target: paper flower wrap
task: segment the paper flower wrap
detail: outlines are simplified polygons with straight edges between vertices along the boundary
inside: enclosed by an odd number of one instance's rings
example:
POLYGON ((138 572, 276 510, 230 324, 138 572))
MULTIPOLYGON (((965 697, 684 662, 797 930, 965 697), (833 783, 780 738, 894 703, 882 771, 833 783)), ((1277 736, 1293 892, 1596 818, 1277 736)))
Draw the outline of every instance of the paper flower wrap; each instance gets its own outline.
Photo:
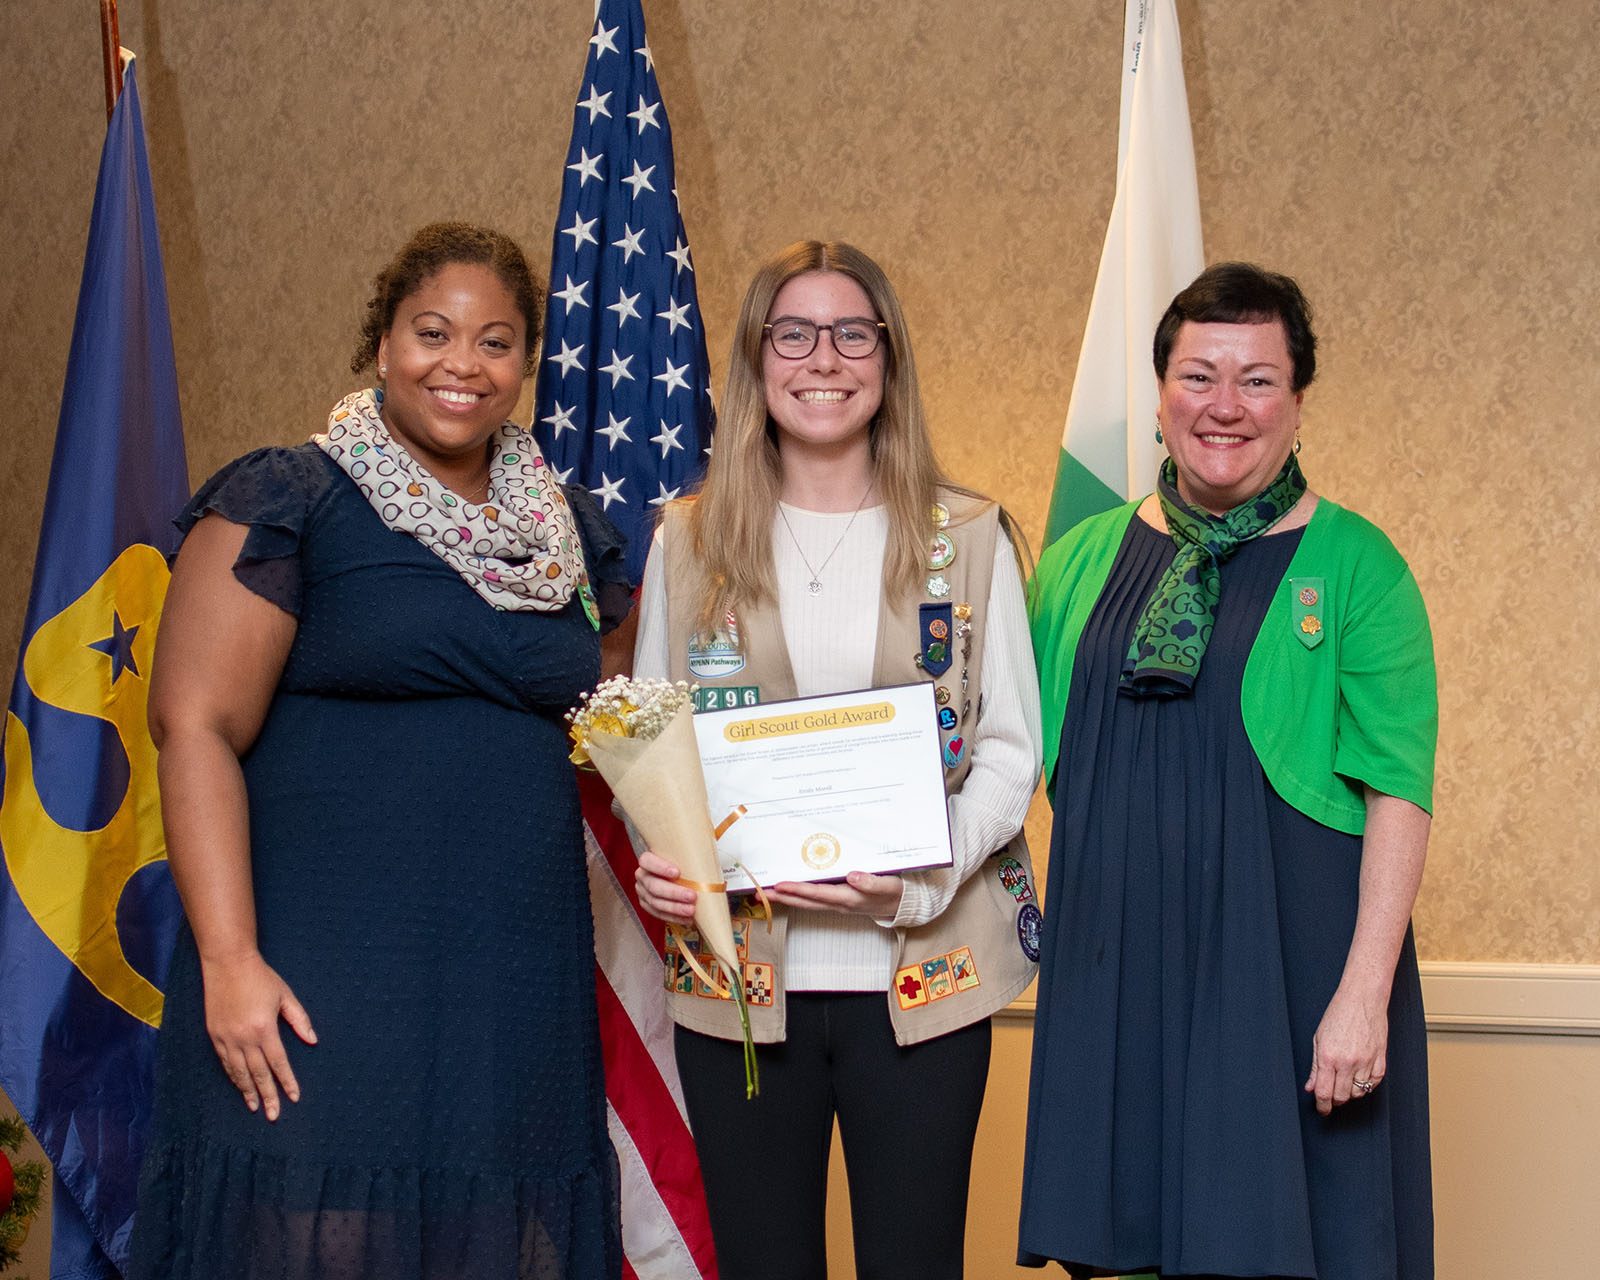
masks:
POLYGON ((689 685, 618 677, 605 681, 570 714, 577 764, 590 763, 598 770, 650 849, 678 866, 681 883, 695 890, 694 926, 719 964, 727 982, 718 983, 679 940, 681 954, 707 985, 738 1004, 745 1039, 747 1097, 759 1091, 742 971, 734 939, 726 885, 721 870, 692 717, 689 685))

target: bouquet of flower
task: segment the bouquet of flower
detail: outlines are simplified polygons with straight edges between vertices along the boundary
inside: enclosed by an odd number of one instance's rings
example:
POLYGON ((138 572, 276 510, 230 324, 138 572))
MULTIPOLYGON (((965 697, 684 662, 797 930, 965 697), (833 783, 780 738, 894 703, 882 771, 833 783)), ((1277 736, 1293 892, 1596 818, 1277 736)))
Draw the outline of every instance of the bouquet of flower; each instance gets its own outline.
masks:
POLYGON ((737 1003, 744 1036, 747 1098, 760 1091, 742 969, 734 941, 731 918, 691 715, 692 687, 685 683, 615 676, 603 682, 568 714, 574 746, 572 761, 597 768, 651 849, 674 862, 680 870, 680 883, 696 890, 694 924, 727 980, 719 983, 677 935, 676 945, 690 967, 707 986, 737 1003))

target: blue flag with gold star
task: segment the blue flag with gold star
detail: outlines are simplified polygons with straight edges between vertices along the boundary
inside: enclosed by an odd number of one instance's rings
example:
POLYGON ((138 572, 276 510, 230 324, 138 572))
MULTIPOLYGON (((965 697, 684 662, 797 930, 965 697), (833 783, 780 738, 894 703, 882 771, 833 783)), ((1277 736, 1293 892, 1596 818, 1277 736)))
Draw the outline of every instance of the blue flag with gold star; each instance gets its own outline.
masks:
POLYGON ((176 534, 170 522, 188 497, 188 483, 164 275, 134 69, 129 65, 104 145, 21 653, 5 720, 3 794, 0 811, 0 1082, 52 1160, 56 1175, 52 1277, 108 1276, 127 1256, 137 1177, 152 1099, 152 1069, 165 970, 180 912, 166 864, 153 747, 145 721, 151 662, 176 534))

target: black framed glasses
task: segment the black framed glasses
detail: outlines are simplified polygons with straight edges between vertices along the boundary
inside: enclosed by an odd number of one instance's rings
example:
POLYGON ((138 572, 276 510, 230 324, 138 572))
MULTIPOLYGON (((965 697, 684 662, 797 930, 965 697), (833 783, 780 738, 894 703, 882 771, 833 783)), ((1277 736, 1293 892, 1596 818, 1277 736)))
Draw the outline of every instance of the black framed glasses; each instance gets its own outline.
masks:
POLYGON ((878 348, 886 324, 868 318, 854 317, 836 319, 833 323, 819 325, 810 320, 796 317, 782 317, 762 327, 775 353, 784 359, 797 360, 806 358, 815 350, 822 331, 826 330, 836 352, 846 359, 862 359, 872 355, 878 348))

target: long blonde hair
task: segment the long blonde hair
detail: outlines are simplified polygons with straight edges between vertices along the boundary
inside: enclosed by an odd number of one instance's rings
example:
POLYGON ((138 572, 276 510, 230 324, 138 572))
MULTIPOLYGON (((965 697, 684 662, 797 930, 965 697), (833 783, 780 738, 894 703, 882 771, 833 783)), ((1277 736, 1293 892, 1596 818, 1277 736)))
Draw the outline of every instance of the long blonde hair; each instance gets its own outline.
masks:
POLYGON ((697 497, 685 505, 693 552, 703 572, 698 619, 702 628, 711 629, 738 606, 776 598, 771 528, 781 489, 782 471, 775 430, 768 415, 763 366, 764 323, 779 290, 793 277, 812 272, 836 272, 860 284, 886 328, 883 401, 868 430, 875 484, 887 511, 889 529, 883 569, 884 591, 893 599, 921 591, 931 532, 929 511, 941 486, 972 494, 949 480, 936 459, 929 434, 905 318, 894 289, 880 267, 862 251, 844 242, 799 241, 779 251, 760 266, 748 289, 739 316, 711 460, 697 497))

